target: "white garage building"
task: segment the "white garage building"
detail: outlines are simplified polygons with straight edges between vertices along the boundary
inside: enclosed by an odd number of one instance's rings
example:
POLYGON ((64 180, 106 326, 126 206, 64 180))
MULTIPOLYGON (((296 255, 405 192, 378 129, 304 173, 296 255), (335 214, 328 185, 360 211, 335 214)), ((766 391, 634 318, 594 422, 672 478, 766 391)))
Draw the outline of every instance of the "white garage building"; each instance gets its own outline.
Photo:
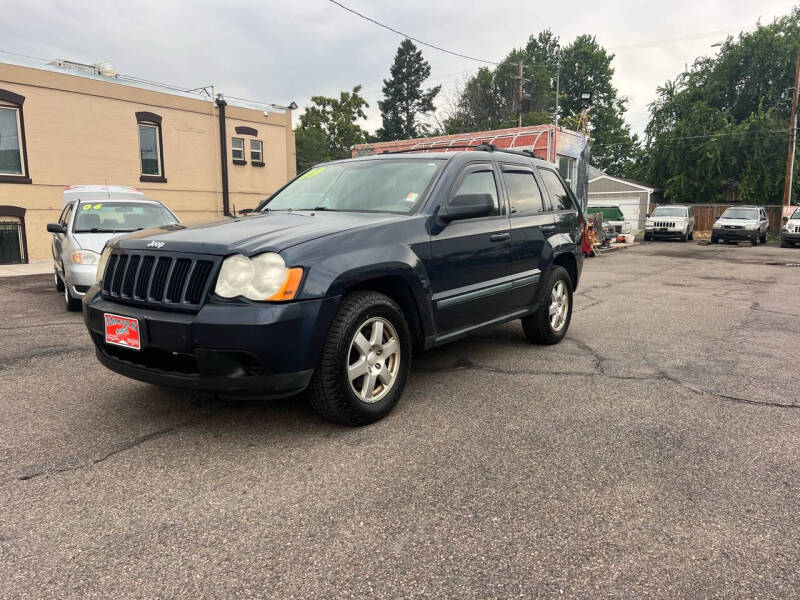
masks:
POLYGON ((644 183, 625 178, 611 176, 594 167, 589 167, 588 207, 611 206, 619 207, 634 232, 643 230, 650 205, 663 202, 663 190, 648 185, 644 183))

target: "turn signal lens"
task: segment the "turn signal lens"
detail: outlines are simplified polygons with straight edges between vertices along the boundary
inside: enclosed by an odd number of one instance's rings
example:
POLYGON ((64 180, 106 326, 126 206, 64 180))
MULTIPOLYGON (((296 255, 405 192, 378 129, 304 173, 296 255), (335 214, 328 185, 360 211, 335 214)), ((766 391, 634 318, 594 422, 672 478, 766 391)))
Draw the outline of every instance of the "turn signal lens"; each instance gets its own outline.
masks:
POLYGON ((302 278, 303 272, 302 268, 296 267, 298 268, 291 268, 286 270, 286 280, 279 290, 273 295, 266 299, 272 301, 292 300, 298 292, 302 278))

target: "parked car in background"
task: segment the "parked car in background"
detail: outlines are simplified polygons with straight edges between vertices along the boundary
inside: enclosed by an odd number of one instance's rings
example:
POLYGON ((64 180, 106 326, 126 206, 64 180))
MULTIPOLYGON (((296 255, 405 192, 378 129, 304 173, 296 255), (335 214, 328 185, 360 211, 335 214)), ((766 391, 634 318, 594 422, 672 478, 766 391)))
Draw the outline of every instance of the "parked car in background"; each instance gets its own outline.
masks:
POLYGON ((789 217, 785 219, 782 225, 780 235, 781 247, 792 247, 796 244, 800 244, 800 208, 797 208, 789 217))
POLYGON ((673 205, 669 206, 659 206, 646 218, 644 240, 654 240, 658 238, 676 238, 684 242, 693 239, 695 224, 695 219, 689 206, 673 205))
POLYGON ((109 243, 97 268, 98 283, 84 297, 84 318, 101 363, 122 375, 158 385, 269 397, 289 396, 307 389, 311 404, 324 418, 359 426, 387 416, 403 393, 413 350, 438 346, 483 328, 518 319, 530 343, 557 344, 567 333, 583 260, 581 249, 584 220, 577 201, 552 164, 521 152, 502 151, 487 145, 468 152, 384 154, 324 164, 305 172, 274 194, 258 213, 192 228, 166 227, 128 235, 109 243))
POLYGON ((587 214, 593 214, 600 213, 602 216, 602 222, 603 230, 608 234, 617 234, 613 236, 616 240, 616 235, 623 234, 628 234, 632 232, 632 228, 629 222, 625 218, 624 214, 618 206, 589 206, 587 209, 587 214))
POLYGON ((767 242, 769 226, 769 220, 764 208, 753 206, 738 206, 727 208, 720 217, 713 225, 710 243, 715 244, 720 241, 729 242, 750 241, 753 246, 767 242))
POLYGON ((53 234, 52 251, 54 262, 54 280, 57 290, 63 292, 67 311, 80 310, 80 299, 96 280, 97 265, 106 242, 110 239, 123 234, 153 227, 162 227, 178 223, 177 217, 163 204, 155 200, 105 199, 84 199, 76 198, 67 200, 58 222, 47 225, 47 231, 53 234))

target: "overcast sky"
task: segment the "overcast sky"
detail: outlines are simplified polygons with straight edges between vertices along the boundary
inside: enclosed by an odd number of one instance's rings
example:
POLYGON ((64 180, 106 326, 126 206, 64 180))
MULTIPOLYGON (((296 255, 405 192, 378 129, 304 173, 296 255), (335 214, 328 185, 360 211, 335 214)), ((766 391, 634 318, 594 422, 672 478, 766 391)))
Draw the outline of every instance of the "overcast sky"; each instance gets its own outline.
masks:
MULTIPOLYGON (((0 49, 49 59, 64 58, 85 62, 111 61, 118 72, 190 88, 210 84, 228 95, 282 104, 296 101, 302 108, 313 94, 332 95, 361 83, 370 107, 366 128, 373 130, 381 125, 376 101, 401 37, 352 15, 327 0, 161 1, 0 0, 0 49)), ((615 85, 630 101, 627 120, 638 133, 647 122, 647 105, 654 97, 656 86, 675 76, 699 55, 714 53, 713 43, 790 11, 795 2, 784 0, 676 0, 665 2, 609 0, 562 3, 515 0, 480 1, 460 0, 341 0, 343 4, 420 39, 458 52, 491 60, 501 60, 512 47, 524 45, 529 36, 549 27, 566 44, 582 33, 596 34, 599 43, 614 51, 615 85)), ((479 63, 421 47, 432 67, 431 84, 442 84, 445 95, 479 63)))

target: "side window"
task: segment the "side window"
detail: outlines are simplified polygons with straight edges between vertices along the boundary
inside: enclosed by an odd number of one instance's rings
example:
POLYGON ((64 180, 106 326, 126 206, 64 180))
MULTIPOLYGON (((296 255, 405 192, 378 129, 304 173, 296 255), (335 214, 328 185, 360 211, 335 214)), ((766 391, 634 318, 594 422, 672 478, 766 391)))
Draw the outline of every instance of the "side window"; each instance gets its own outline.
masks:
POLYGON ((459 185, 452 195, 453 196, 469 194, 491 194, 495 208, 494 215, 501 214, 498 192, 494 174, 490 167, 488 165, 473 169, 464 176, 459 185))
POLYGON ((508 193, 512 216, 541 212, 544 210, 542 194, 536 181, 533 172, 529 170, 515 168, 507 166, 503 168, 503 177, 508 193))
POLYGON ((539 168, 539 173, 547 190, 553 205, 554 210, 568 210, 575 209, 569 194, 556 173, 552 170, 539 168))

